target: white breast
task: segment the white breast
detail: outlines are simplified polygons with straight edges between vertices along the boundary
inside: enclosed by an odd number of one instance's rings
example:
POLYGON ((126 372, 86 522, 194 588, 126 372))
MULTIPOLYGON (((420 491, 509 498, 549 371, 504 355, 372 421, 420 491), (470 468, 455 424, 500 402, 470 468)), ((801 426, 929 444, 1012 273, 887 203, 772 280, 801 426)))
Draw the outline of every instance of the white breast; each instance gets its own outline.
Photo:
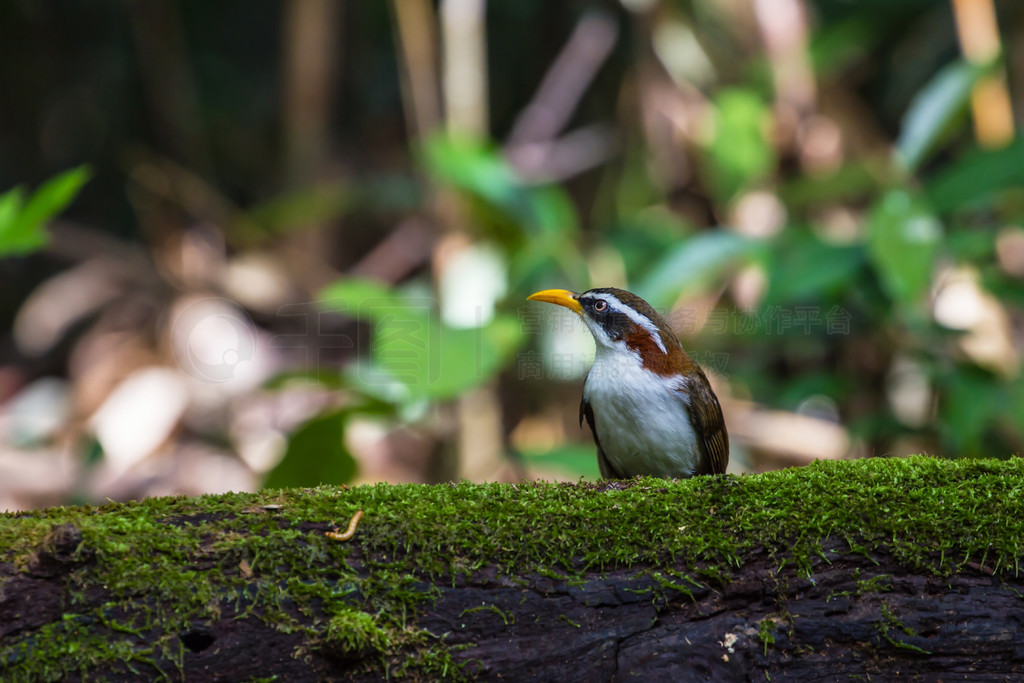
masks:
POLYGON ((610 464, 625 476, 646 475, 687 477, 695 473, 699 457, 695 434, 683 396, 673 389, 678 386, 678 379, 667 379, 643 369, 639 355, 622 349, 603 351, 599 345, 594 364, 585 382, 584 394, 593 412, 597 436, 610 464))

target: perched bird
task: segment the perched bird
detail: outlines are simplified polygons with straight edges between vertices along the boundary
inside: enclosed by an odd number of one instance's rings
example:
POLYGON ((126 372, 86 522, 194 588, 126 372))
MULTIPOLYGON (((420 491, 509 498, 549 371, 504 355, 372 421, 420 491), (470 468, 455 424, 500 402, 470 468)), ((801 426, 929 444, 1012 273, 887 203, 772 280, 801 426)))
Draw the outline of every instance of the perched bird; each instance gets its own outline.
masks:
POLYGON ((606 478, 627 478, 639 475, 674 477, 725 473, 730 448, 721 408, 703 370, 688 356, 666 322, 646 301, 627 291, 615 288, 598 288, 578 294, 566 290, 550 289, 532 294, 528 299, 567 307, 579 315, 597 342, 595 360, 585 382, 580 409, 580 425, 585 417, 594 437, 601 474, 606 478))

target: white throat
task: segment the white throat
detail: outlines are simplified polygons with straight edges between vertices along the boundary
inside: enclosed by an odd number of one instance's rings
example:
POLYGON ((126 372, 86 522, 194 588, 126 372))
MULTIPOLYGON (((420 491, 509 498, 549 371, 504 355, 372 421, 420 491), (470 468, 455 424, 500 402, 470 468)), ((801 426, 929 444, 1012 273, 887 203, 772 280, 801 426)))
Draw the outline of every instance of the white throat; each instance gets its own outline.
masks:
POLYGON ((676 476, 690 476, 696 471, 700 456, 684 393, 680 392, 680 378, 660 376, 644 368, 639 354, 618 341, 605 344, 598 341, 594 363, 584 385, 584 394, 593 412, 597 436, 608 460, 617 470, 627 476, 670 473, 676 476))

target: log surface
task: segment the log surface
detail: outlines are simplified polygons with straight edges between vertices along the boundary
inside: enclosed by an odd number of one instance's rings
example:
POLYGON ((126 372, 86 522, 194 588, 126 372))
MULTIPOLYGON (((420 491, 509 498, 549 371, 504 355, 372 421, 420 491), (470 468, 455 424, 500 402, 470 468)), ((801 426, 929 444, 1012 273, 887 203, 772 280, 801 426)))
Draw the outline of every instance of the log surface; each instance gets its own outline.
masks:
MULTIPOLYGON (((568 515, 586 500, 651 503, 683 486, 690 497, 707 493, 717 514, 739 495, 728 481, 656 485, 633 499, 613 497, 644 485, 541 485, 527 489, 457 486, 413 489, 412 507, 399 509, 394 487, 236 495, 224 498, 168 499, 97 509, 68 508, 0 518, 0 533, 11 548, 0 563, 0 680, 322 680, 437 679, 569 681, 783 681, 869 679, 1002 681, 1024 678, 1024 580, 1005 548, 1020 547, 1015 526, 979 545, 994 550, 951 558, 938 546, 912 558, 905 539, 893 545, 835 534, 822 537, 807 556, 778 544, 748 546, 727 557, 727 571, 715 566, 709 550, 693 557, 660 556, 655 535, 638 543, 636 561, 585 560, 586 545, 573 546, 576 520, 528 534, 489 527, 476 499, 454 513, 449 505, 464 498, 507 496, 521 517, 524 494, 557 499, 568 515), (339 501, 367 508, 366 519, 349 542, 330 541, 322 532, 335 527, 316 506, 338 507, 339 501), (531 546, 566 524, 573 560, 546 566, 531 546), (437 526, 435 539, 414 533, 410 511, 437 505, 456 517, 463 526, 437 526), (494 545, 476 555, 457 543, 475 529, 494 545), (165 584, 154 566, 171 572, 165 584), (445 562, 432 565, 431 547, 445 562), (922 557, 934 559, 934 567, 920 566, 922 557)), ((1018 503, 1024 478, 1000 480, 999 515, 1018 503)), ((983 517, 964 534, 991 527, 983 517)), ((657 517, 649 511, 636 517, 651 526, 657 517)), ((678 524, 677 510, 668 505, 668 522, 678 524)), ((951 549, 968 547, 965 539, 953 539, 951 549)))

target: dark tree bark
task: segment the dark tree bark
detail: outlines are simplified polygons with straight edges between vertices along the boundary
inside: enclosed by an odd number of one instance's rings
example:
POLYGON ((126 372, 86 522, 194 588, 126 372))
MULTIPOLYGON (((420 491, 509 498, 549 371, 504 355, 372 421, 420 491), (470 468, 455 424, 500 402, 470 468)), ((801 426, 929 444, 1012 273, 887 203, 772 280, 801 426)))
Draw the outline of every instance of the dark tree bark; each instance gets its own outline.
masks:
MULTIPOLYGON (((808 576, 794 568, 777 571, 778 560, 765 552, 751 554, 729 582, 719 587, 689 586, 689 595, 654 578, 659 568, 638 566, 588 574, 572 582, 541 576, 507 576, 485 567, 470 576, 423 578, 416 590, 426 592, 435 585, 437 598, 417 616, 418 627, 444 639, 463 678, 568 681, 629 680, 702 681, 847 679, 1008 680, 1024 674, 1024 581, 993 576, 991 570, 977 565, 948 579, 909 572, 886 553, 852 554, 838 551, 847 544, 832 543, 808 576)), ((382 658, 375 652, 309 646, 305 634, 282 632, 256 614, 245 616, 248 605, 235 594, 220 596, 220 617, 171 633, 155 628, 137 633, 140 644, 170 639, 183 650, 181 676, 186 680, 244 680, 278 676, 280 680, 375 680, 381 676, 382 658)), ((72 525, 59 526, 23 571, 8 563, 0 565, 0 639, 5 640, 64 621, 75 574, 99 560, 89 553, 75 555, 82 537, 72 525)), ((176 679, 174 657, 156 657, 154 671, 113 661, 67 674, 69 680, 104 678, 130 681, 162 671, 176 679)), ((101 609, 111 598, 103 585, 78 586, 86 598, 74 610, 80 614, 101 609)), ((95 620, 81 625, 103 635, 108 627, 95 620)), ((362 568, 383 558, 352 558, 362 568)), ((173 611, 173 605, 153 605, 155 611, 173 611)))
POLYGON ((658 562, 642 548, 669 543, 667 531, 704 523, 710 536, 742 518, 729 505, 752 511, 743 535, 760 533, 762 517, 788 523, 779 510, 794 500, 786 480, 747 478, 659 484, 454 487, 327 489, 150 501, 101 509, 60 509, 0 518, 0 607, 0 680, 21 680, 281 680, 294 681, 464 678, 490 680, 584 681, 879 680, 1018 680, 1024 674, 1024 584, 1012 549, 1020 546, 1019 492, 1024 490, 1024 465, 927 470, 928 488, 904 471, 878 473, 884 465, 836 465, 835 480, 825 480, 821 470, 793 475, 828 492, 833 508, 797 504, 809 517, 781 530, 792 546, 748 545, 717 569, 710 554, 658 562), (807 521, 858 509, 868 497, 881 501, 883 515, 863 523, 861 533, 899 516, 902 530, 926 529, 949 519, 918 519, 928 500, 948 517, 964 514, 961 539, 930 539, 947 550, 921 550, 925 543, 895 539, 892 529, 861 544, 849 532, 826 534, 809 555, 792 552, 807 521), (577 567, 538 565, 538 545, 560 534, 569 540, 594 531, 593 544, 623 543, 624 534, 651 534, 633 547, 640 561, 587 567, 582 559, 593 547, 581 542, 577 567), (474 555, 472 546, 501 535, 533 505, 568 499, 574 500, 546 528, 544 516, 474 555), (328 540, 323 535, 337 506, 366 508, 366 517, 350 540, 328 540), (856 466, 873 481, 896 481, 894 492, 850 480, 856 466), (594 512, 572 516, 590 503, 610 506, 610 518, 594 525, 594 512), (836 496, 831 491, 844 480, 859 494, 836 496), (663 500, 691 506, 683 517, 663 500), (484 511, 484 500, 498 505, 501 513, 484 511), (918 501, 916 507, 899 501, 900 494, 918 501))
POLYGON ((795 571, 776 573, 768 557, 752 558, 730 583, 718 590, 695 589, 691 597, 674 591, 656 599, 657 582, 636 578, 635 570, 594 577, 575 589, 538 577, 522 588, 509 581, 473 581, 443 591, 441 601, 423 620, 431 630, 452 632, 452 643, 476 643, 465 655, 477 661, 473 670, 484 677, 517 680, 663 680, 667 681, 746 680, 836 680, 854 677, 888 680, 897 676, 930 680, 1006 680, 1024 675, 1024 602, 1021 581, 1004 582, 981 570, 946 580, 908 573, 888 557, 875 555, 870 558, 851 556, 819 562, 812 577, 799 577, 795 571), (481 603, 499 606, 508 617, 486 609, 459 615, 481 603))

